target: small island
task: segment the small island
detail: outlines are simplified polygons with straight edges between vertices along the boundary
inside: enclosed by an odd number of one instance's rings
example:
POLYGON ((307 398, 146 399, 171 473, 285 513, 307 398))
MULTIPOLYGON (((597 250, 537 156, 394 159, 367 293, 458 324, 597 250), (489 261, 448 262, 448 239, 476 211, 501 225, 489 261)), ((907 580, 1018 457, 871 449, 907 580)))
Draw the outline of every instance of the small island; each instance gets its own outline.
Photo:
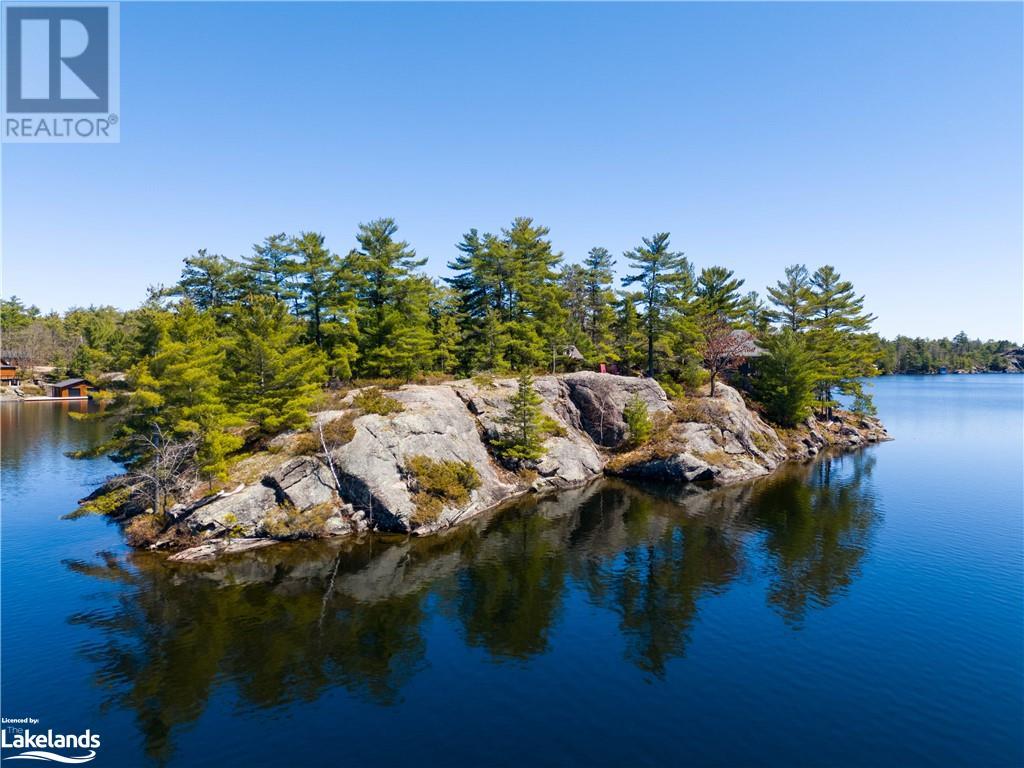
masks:
MULTIPOLYGON (((184 561, 288 540, 380 532, 425 535, 442 531, 527 492, 543 493, 582 485, 604 475, 708 487, 747 480, 829 449, 849 449, 888 439, 861 381, 880 372, 887 351, 853 286, 831 267, 791 266, 763 300, 724 266, 694 267, 660 232, 623 255, 629 269, 616 289, 611 253, 596 246, 578 263, 565 263, 541 225, 520 217, 495 235, 471 229, 460 242, 446 278, 433 280, 390 218, 359 225, 355 246, 342 257, 330 251, 320 233, 272 234, 240 260, 202 252, 187 259, 177 285, 152 289, 143 306, 129 311, 92 307, 44 317, 12 298, 3 305, 9 379, 44 362, 66 379, 39 396, 88 396, 100 407, 73 417, 106 421, 110 438, 87 455, 108 454, 125 469, 88 497, 73 515, 104 514, 122 523, 130 545, 173 552, 184 561)), ((23 397, 33 391, 21 380, 11 389, 23 397)))

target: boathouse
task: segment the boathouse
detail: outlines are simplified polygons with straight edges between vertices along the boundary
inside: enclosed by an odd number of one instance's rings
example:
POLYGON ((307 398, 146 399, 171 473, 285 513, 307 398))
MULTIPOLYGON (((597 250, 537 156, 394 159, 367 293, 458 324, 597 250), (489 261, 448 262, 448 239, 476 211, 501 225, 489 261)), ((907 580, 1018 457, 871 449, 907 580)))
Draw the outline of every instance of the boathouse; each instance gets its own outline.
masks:
POLYGON ((90 382, 83 378, 73 378, 50 384, 45 384, 48 396, 58 398, 76 398, 80 399, 89 397, 95 390, 95 386, 90 382))
POLYGON ((18 372, 18 366, 6 359, 0 361, 0 384, 16 386, 20 383, 18 372))

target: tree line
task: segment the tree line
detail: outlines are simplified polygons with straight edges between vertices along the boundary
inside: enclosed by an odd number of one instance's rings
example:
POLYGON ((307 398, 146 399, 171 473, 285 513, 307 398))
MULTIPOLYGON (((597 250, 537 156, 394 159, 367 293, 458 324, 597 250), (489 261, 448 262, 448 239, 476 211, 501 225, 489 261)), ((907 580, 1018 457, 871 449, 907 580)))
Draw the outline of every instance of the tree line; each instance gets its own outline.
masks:
POLYGON ((728 370, 739 367, 753 349, 764 354, 748 361, 738 382, 763 403, 767 415, 779 424, 794 424, 815 409, 828 411, 837 393, 860 394, 859 378, 877 373, 884 347, 870 329, 874 317, 864 311, 864 297, 830 265, 814 270, 794 264, 763 298, 725 266, 697 267, 672 246, 669 233, 655 233, 622 255, 625 275, 616 287, 616 258, 604 247, 594 247, 577 263, 570 263, 553 246, 547 228, 524 216, 495 233, 469 229, 456 246, 447 277, 434 280, 422 271, 426 260, 400 237, 394 220, 385 218, 358 225, 354 246, 341 255, 331 250, 320 232, 274 233, 255 245, 247 256, 229 258, 202 250, 187 258, 177 284, 152 288, 141 307, 123 312, 104 306, 44 316, 13 298, 2 303, 3 349, 24 365, 54 364, 62 373, 89 374, 107 370, 128 371, 135 395, 125 431, 150 434, 154 425, 168 433, 197 435, 198 465, 205 474, 223 473, 225 458, 247 440, 301 425, 316 394, 328 381, 464 376, 482 372, 565 370, 604 363, 622 372, 654 376, 674 394, 693 391, 728 370))

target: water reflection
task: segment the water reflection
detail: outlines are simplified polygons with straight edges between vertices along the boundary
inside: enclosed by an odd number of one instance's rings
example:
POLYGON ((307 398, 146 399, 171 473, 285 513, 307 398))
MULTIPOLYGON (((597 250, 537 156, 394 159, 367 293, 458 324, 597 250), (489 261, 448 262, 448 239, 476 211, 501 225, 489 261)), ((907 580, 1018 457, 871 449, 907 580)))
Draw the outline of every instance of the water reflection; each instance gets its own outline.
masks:
POLYGON ((86 653, 96 666, 95 681, 107 694, 109 704, 134 711, 151 757, 161 762, 171 755, 174 728, 196 720, 218 686, 233 685, 241 707, 270 707, 312 699, 337 686, 362 699, 385 706, 398 701, 404 684, 429 662, 423 624, 430 614, 452 621, 466 645, 483 649, 491 660, 528 662, 553 647, 569 601, 583 601, 613 613, 624 641, 625 657, 641 674, 662 677, 673 659, 684 656, 689 638, 699 625, 701 604, 726 590, 742 574, 767 572, 767 602, 788 623, 798 626, 810 609, 832 605, 856 579, 877 521, 870 480, 873 456, 864 453, 788 469, 760 482, 698 495, 684 489, 644 489, 610 481, 545 499, 528 501, 442 537, 277 546, 209 564, 172 565, 156 555, 136 554, 123 561, 107 554, 92 562, 67 562, 76 573, 124 586, 115 604, 76 614, 69 621, 96 631, 86 653))

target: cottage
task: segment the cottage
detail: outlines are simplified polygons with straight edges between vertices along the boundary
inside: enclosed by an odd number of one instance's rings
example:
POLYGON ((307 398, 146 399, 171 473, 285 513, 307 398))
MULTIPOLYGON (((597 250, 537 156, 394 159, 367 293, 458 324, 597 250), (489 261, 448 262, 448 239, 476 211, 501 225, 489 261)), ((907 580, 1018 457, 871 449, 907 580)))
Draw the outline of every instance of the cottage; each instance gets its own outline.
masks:
POLYGON ((82 378, 72 378, 51 384, 46 384, 47 395, 51 397, 73 399, 83 399, 91 396, 95 390, 95 386, 87 380, 82 378))
POLYGON ((16 386, 21 383, 18 374, 18 366, 5 359, 0 362, 0 384, 7 385, 16 386))

